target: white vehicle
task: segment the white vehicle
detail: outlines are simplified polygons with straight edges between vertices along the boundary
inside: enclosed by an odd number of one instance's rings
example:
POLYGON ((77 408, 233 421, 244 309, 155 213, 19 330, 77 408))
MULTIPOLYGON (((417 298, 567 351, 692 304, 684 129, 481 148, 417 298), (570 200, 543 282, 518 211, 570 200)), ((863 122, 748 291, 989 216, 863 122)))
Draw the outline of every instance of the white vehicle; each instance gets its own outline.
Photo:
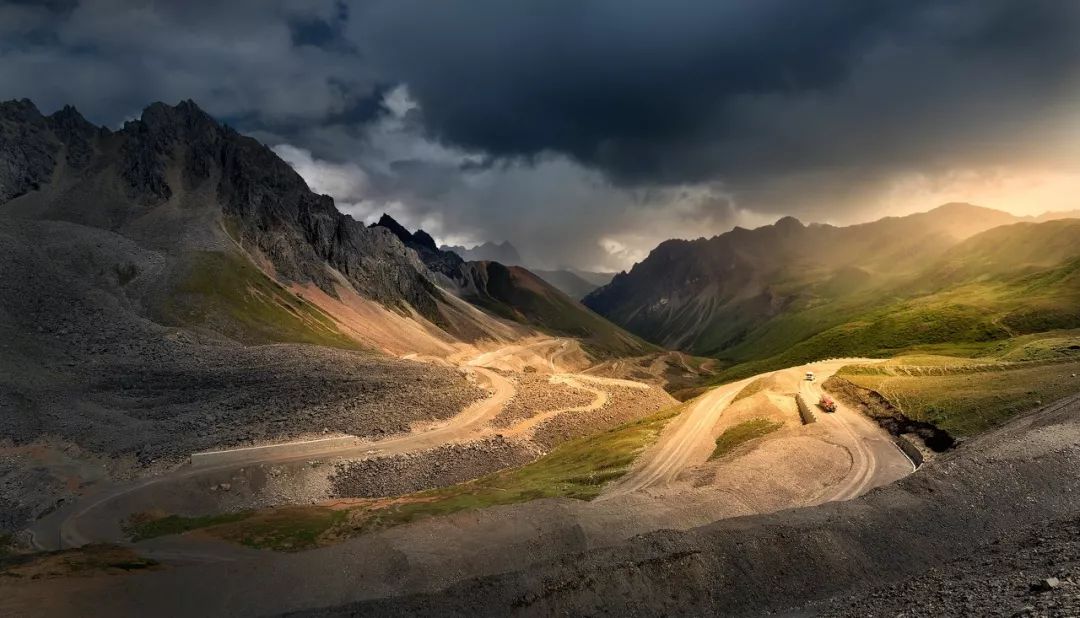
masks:
POLYGON ((810 371, 806 372, 805 377, 806 381, 812 382, 816 379, 815 378, 814 372, 810 371))

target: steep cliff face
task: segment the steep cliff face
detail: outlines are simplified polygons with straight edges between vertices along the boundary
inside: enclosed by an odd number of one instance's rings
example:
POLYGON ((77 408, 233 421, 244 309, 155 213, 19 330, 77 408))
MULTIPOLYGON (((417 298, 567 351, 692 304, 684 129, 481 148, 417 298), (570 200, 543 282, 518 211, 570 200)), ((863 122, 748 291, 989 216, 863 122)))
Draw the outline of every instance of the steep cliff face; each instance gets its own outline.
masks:
POLYGON ((282 283, 313 283, 333 297, 342 276, 359 294, 399 311, 413 309, 436 324, 441 321, 438 304, 443 295, 422 262, 384 229, 371 229, 336 210, 331 198, 313 193, 299 175, 267 147, 220 124, 188 100, 172 106, 156 102, 117 132, 92 126, 70 106, 45 118, 29 100, 0 103, 0 203, 11 202, 4 210, 15 216, 65 220, 114 231, 181 258, 187 250, 226 249, 234 241, 266 265, 282 283))

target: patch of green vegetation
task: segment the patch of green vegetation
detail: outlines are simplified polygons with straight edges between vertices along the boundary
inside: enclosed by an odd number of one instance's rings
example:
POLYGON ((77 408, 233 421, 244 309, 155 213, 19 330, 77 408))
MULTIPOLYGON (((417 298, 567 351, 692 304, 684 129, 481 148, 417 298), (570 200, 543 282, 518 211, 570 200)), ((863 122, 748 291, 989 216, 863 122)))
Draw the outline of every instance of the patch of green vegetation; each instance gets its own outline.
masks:
MULTIPOLYGON (((1025 363, 988 363, 975 359, 957 359, 954 365, 933 364, 922 367, 910 364, 879 367, 846 367, 837 373, 857 386, 875 391, 886 399, 898 410, 913 420, 929 422, 955 436, 968 437, 999 425, 1018 413, 1032 409, 1080 391, 1080 378, 1075 377, 1080 370, 1080 360, 1044 361, 1025 363)), ((896 362, 910 362, 912 358, 900 358, 896 362)))
POLYGON ((1011 362, 1021 362, 1080 358, 1080 331, 1055 331, 1047 333, 1017 337, 1002 349, 994 351, 994 355, 997 360, 1011 362))
POLYGON ((217 536, 254 548, 281 551, 297 551, 312 548, 318 545, 324 534, 343 523, 348 513, 344 510, 321 507, 287 507, 278 509, 256 513, 237 522, 218 526, 217 536))
POLYGON ((0 557, 0 577, 38 580, 55 578, 96 576, 102 574, 117 574, 143 570, 151 570, 160 566, 157 561, 139 556, 130 548, 107 544, 92 544, 77 548, 64 550, 28 553, 16 553, 6 556, 0 557))
POLYGON ((126 525, 125 529, 132 541, 136 541, 199 530, 211 530, 213 535, 251 547, 281 551, 296 551, 316 546, 321 536, 344 521, 347 512, 323 507, 287 507, 263 511, 250 511, 191 517, 172 515, 161 517, 136 517, 126 525))
POLYGON ((987 356, 1014 347, 1010 340, 1032 333, 1031 329, 1070 324, 1072 312, 1080 316, 1080 290, 1074 287, 1030 289, 1027 277, 1008 281, 982 281, 910 300, 894 303, 793 343, 776 355, 733 365, 716 375, 714 383, 729 382, 767 371, 827 358, 858 356, 881 358, 918 353, 944 356, 975 357, 987 356), (1026 327, 1022 329, 1009 316, 1026 315, 1026 327), (1032 315, 1044 316, 1037 321, 1032 315))
POLYGON ((781 428, 784 423, 771 421, 764 418, 756 418, 745 421, 727 429, 716 439, 716 447, 710 456, 710 460, 722 457, 730 453, 740 446, 746 443, 769 434, 781 428))
POLYGON ((653 415, 598 434, 564 443, 539 460, 521 467, 505 470, 465 483, 395 498, 365 500, 347 508, 309 507, 289 507, 236 515, 236 519, 216 522, 209 518, 180 518, 170 516, 168 525, 159 524, 151 530, 164 534, 201 528, 208 534, 254 547, 291 551, 312 547, 332 540, 455 512, 557 497, 589 500, 598 496, 604 485, 625 475, 640 452, 655 440, 665 425, 683 410, 685 406, 675 406, 653 415))
POLYGON ((127 522, 124 528, 129 537, 133 541, 140 541, 167 535, 180 534, 193 530, 241 521, 251 516, 253 512, 245 511, 244 512, 228 513, 214 515, 189 517, 178 515, 171 515, 160 517, 137 515, 127 522))
POLYGON ((736 394, 731 403, 733 403, 752 396, 765 389, 767 382, 767 377, 761 377, 754 380, 748 384, 736 394))
POLYGON ((162 308, 163 323, 181 326, 210 326, 244 343, 259 344, 280 342, 307 343, 349 349, 361 349, 359 343, 342 333, 332 318, 320 309, 286 289, 268 277, 242 255, 234 252, 197 252, 191 256, 187 271, 162 308))
POLYGON ((537 461, 518 468, 503 471, 466 483, 416 494, 398 503, 364 512, 352 521, 358 533, 459 511, 557 497, 590 500, 600 494, 604 485, 626 474, 639 453, 656 439, 663 427, 683 410, 684 406, 675 406, 651 416, 598 434, 565 443, 537 461))

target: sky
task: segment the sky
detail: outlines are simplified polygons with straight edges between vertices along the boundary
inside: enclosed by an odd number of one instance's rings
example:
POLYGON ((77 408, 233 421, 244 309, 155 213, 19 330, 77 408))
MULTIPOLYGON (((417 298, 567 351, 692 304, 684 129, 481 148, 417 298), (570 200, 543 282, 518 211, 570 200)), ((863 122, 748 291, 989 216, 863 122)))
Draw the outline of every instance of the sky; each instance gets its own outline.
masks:
POLYGON ((30 98, 46 113, 71 103, 93 122, 116 128, 154 101, 194 100, 210 114, 273 147, 315 190, 333 196, 341 210, 369 222, 385 211, 410 227, 422 227, 447 245, 509 240, 532 266, 606 270, 626 269, 666 238, 693 238, 762 225, 789 214, 807 222, 846 224, 920 211, 951 201, 965 201, 1025 214, 1080 208, 1080 3, 1069 0, 815 0, 514 0, 366 0, 195 0, 163 2, 123 0, 0 1, 0 99, 30 98))

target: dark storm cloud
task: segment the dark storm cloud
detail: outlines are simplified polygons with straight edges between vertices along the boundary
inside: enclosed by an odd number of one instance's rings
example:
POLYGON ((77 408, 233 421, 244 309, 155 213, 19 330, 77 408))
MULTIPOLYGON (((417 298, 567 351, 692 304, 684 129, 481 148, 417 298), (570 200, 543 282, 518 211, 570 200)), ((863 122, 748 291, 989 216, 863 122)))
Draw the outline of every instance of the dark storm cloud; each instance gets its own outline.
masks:
POLYGON ((844 223, 911 210, 913 202, 895 199, 897 191, 933 199, 954 178, 985 177, 1022 185, 1028 172, 1080 176, 1080 110, 1080 3, 1067 0, 814 0, 588 0, 368 0, 360 3, 337 0, 89 0, 0 2, 0 98, 30 97, 47 112, 71 102, 95 122, 116 126, 154 100, 194 99, 213 115, 285 152, 315 187, 333 193, 343 207, 363 217, 388 209, 456 242, 508 239, 544 265, 623 266, 666 237, 719 233, 735 225, 761 224, 782 215, 844 223))
POLYGON ((328 0, 233 0, 139 1, 131 0, 86 0, 63 3, 26 3, 0 2, 0 98, 29 97, 47 111, 71 102, 93 120, 114 126, 157 99, 173 103, 190 97, 219 117, 242 120, 246 129, 258 128, 262 123, 294 121, 323 122, 328 116, 345 113, 371 95, 377 79, 357 61, 342 33, 349 15, 344 4, 328 0))
MULTIPOLYGON (((559 151, 626 181, 671 182, 709 179, 748 168, 792 168, 833 154, 812 126, 795 126, 785 117, 816 98, 845 92, 854 73, 876 64, 914 97, 932 97, 937 110, 932 121, 940 126, 957 120, 978 95, 1000 96, 1019 86, 1030 89, 1026 97, 1061 96, 1057 90, 1077 75, 1080 3, 1059 1, 881 2, 770 0, 751 2, 650 2, 615 0, 592 2, 426 2, 394 0, 369 7, 353 25, 352 34, 379 67, 405 81, 422 106, 429 131, 446 141, 505 157, 559 151), (962 77, 971 93, 948 92, 948 98, 935 97, 934 89, 961 75, 935 65, 940 59, 970 63, 962 77), (773 117, 763 120, 753 109, 764 98, 773 117)), ((871 109, 843 109, 853 126, 835 128, 864 131, 871 109)), ((894 113, 886 116, 892 130, 918 119, 894 113)))

